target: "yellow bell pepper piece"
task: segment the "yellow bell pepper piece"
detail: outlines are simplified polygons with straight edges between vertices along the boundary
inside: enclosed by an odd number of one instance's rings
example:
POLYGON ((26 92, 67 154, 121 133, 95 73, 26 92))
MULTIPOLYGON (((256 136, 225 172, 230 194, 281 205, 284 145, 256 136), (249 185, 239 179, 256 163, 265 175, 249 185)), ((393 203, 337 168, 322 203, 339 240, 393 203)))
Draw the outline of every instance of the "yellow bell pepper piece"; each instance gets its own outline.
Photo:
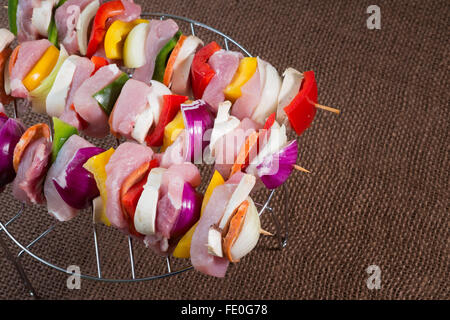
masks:
POLYGON ((216 170, 213 175, 205 193, 204 196, 202 203, 201 211, 201 215, 202 215, 209 200, 212 195, 213 192, 216 187, 221 185, 225 183, 224 179, 218 171, 216 170))
POLYGON ((171 122, 167 124, 164 130, 163 147, 162 145, 161 152, 164 152, 176 139, 185 127, 184 128, 184 123, 182 113, 180 110, 175 117, 171 122))
POLYGON ((50 46, 43 55, 40 59, 23 80, 23 84, 26 88, 30 92, 37 88, 45 78, 47 78, 55 66, 58 60, 59 54, 59 50, 54 46, 50 46))
POLYGON ((130 22, 125 22, 117 20, 110 26, 105 36, 104 45, 106 56, 109 59, 123 59, 123 47, 127 36, 135 26, 141 23, 149 23, 149 21, 144 19, 137 19, 130 22))
POLYGON ((100 192, 100 196, 102 201, 102 209, 100 217, 100 221, 107 226, 111 225, 106 215, 106 204, 107 200, 106 183, 107 174, 106 173, 105 167, 111 157, 115 151, 112 147, 110 149, 102 153, 92 157, 82 166, 92 174, 93 174, 95 180, 98 188, 100 192))
POLYGON ((238 69, 235 74, 230 84, 225 88, 224 92, 226 100, 229 100, 234 103, 242 94, 241 91, 241 87, 253 76, 256 71, 257 65, 257 58, 247 57, 242 59, 241 60, 238 69))
MULTIPOLYGON (((198 224, 198 221, 197 223, 190 228, 190 229, 182 238, 178 243, 172 255, 177 258, 190 258, 190 250, 192 238, 195 230, 198 224)), ((204 196, 201 209, 201 216, 202 216, 205 208, 214 190, 217 186, 224 185, 225 181, 219 172, 215 171, 212 177, 204 196)))

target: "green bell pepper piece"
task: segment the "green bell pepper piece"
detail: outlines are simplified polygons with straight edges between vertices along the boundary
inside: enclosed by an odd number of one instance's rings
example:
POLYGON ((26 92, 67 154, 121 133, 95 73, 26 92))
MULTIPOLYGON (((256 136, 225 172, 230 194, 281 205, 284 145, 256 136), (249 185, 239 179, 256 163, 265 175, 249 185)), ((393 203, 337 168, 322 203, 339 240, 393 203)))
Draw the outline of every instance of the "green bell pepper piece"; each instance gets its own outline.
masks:
POLYGON ((66 2, 68 0, 60 0, 57 4, 53 10, 53 12, 50 24, 49 23, 48 34, 48 40, 55 46, 59 49, 59 45, 58 32, 55 21, 55 12, 57 8, 58 8, 66 2))
POLYGON ((75 134, 78 134, 78 130, 74 127, 70 125, 55 117, 53 117, 53 127, 54 133, 52 149, 52 163, 56 160, 59 150, 60 150, 69 137, 75 134))
POLYGON ((155 61, 155 67, 152 79, 160 82, 163 82, 164 78, 164 75, 168 59, 169 59, 170 55, 177 43, 182 33, 181 31, 178 31, 174 36, 173 38, 168 41, 168 42, 161 50, 158 54, 155 61))
POLYGON ((17 14, 18 0, 8 0, 8 9, 9 27, 10 31, 16 36, 17 36, 17 14))
POLYGON ((48 40, 55 46, 59 49, 58 32, 56 25, 54 16, 52 16, 51 22, 50 22, 48 30, 48 40))
POLYGON ((129 79, 129 77, 126 73, 122 73, 117 79, 110 84, 93 95, 93 98, 97 100, 98 103, 108 116, 110 115, 117 99, 119 96, 122 89, 125 84, 129 79))

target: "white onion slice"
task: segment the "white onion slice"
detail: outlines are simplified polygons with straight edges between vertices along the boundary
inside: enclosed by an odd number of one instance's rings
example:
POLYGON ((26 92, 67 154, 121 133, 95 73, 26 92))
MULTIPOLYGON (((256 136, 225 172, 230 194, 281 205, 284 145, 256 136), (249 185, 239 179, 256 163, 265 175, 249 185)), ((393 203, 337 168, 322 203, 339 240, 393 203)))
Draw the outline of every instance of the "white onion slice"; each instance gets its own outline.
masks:
POLYGON ((287 119, 286 112, 285 114, 284 108, 287 107, 296 96, 299 92, 303 79, 303 74, 300 72, 292 68, 287 68, 283 74, 283 80, 278 99, 277 116, 277 122, 284 124, 287 119))
MULTIPOLYGON (((46 113, 46 100, 48 93, 51 89, 54 84, 57 75, 61 67, 64 62, 69 56, 66 50, 62 44, 61 46, 58 59, 55 66, 51 72, 50 75, 45 78, 37 88, 30 92, 30 98, 33 112, 44 114, 46 113)), ((13 83, 11 83, 11 87, 13 87, 13 83)))
POLYGON ((92 20, 95 16, 100 6, 99 0, 95 0, 87 5, 81 13, 76 26, 77 37, 79 48, 81 55, 86 55, 88 44, 89 37, 88 32, 89 27, 92 20))
POLYGON ((255 121, 263 125, 267 117, 277 110, 278 100, 279 93, 281 88, 281 79, 276 69, 270 64, 266 62, 259 58, 257 58, 258 63, 258 67, 260 71, 260 77, 261 75, 261 69, 264 69, 265 73, 262 88, 262 93, 261 98, 259 103, 256 107, 251 117, 255 121))
POLYGON ((152 110, 153 116, 154 121, 155 125, 158 124, 160 115, 163 107, 164 101, 163 96, 166 95, 171 95, 172 93, 168 87, 167 87, 163 84, 157 81, 153 80, 151 80, 151 91, 147 98, 150 105, 150 109, 152 110))
POLYGON ((186 38, 175 60, 173 68, 172 80, 169 86, 176 94, 188 96, 192 96, 191 87, 189 81, 190 70, 193 60, 195 54, 198 48, 204 45, 203 41, 197 37, 191 35, 186 38))
POLYGON ((48 29, 51 21, 52 15, 52 11, 56 1, 54 0, 45 0, 40 2, 40 6, 35 7, 33 8, 31 22, 41 36, 46 37, 48 36, 48 29))
POLYGON ((145 45, 147 36, 150 29, 149 23, 140 23, 131 30, 126 39, 124 45, 124 49, 123 53, 124 57, 124 63, 126 67, 131 68, 138 68, 143 66, 146 62, 146 58, 145 45))
POLYGON ((220 103, 218 108, 218 112, 216 118, 214 122, 214 126, 212 131, 211 136, 209 147, 210 152, 212 157, 216 156, 215 155, 215 145, 219 139, 235 129, 239 126, 240 120, 233 116, 230 116, 229 112, 232 105, 230 101, 225 101, 220 103))
POLYGON ((67 95, 71 86, 71 85, 76 68, 75 57, 68 57, 64 62, 55 78, 54 83, 47 96, 46 101, 46 111, 49 116, 60 117, 64 111, 65 108, 67 95))
POLYGON ((219 257, 223 257, 222 240, 222 233, 217 228, 213 226, 212 228, 211 226, 208 232, 208 253, 215 256, 219 257))
POLYGON ((158 167, 151 170, 148 176, 147 182, 144 186, 144 189, 139 199, 136 209, 134 218, 134 222, 136 230, 140 233, 146 235, 151 235, 155 234, 156 228, 156 222, 157 204, 159 197, 159 191, 161 184, 163 175, 166 169, 158 167))
POLYGON ((146 109, 140 114, 136 117, 135 125, 134 126, 131 135, 135 140, 142 144, 143 144, 148 133, 153 124, 154 120, 153 117, 153 113, 150 107, 146 109))
POLYGON ((254 203, 250 197, 248 197, 249 204, 242 229, 230 250, 231 256, 233 261, 239 261, 243 257, 249 253, 256 245, 259 239, 261 227, 260 220, 257 209, 254 203))
POLYGON ((13 33, 12 33, 7 29, 2 28, 1 30, 0 28, 0 52, 1 52, 12 43, 15 37, 13 33))
POLYGON ((256 182, 256 179, 254 175, 245 174, 241 179, 237 187, 233 193, 225 209, 224 215, 223 215, 219 224, 219 229, 224 230, 230 219, 235 210, 242 204, 242 202, 246 200, 253 188, 256 182))

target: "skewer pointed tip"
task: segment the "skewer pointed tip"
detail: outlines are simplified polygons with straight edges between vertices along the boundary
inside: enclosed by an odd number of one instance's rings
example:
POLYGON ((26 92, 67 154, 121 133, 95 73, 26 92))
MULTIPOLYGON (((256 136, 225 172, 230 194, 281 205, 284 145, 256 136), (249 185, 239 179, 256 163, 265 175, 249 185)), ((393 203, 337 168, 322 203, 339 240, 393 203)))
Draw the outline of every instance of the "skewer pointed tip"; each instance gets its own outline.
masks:
POLYGON ((275 235, 263 229, 260 229, 260 234, 267 236, 273 236, 275 235))
POLYGON ((332 112, 339 115, 340 114, 340 110, 335 108, 330 107, 318 104, 315 104, 316 109, 317 108, 331 112, 332 112))
POLYGON ((304 168, 297 165, 294 165, 294 169, 298 170, 299 171, 307 173, 311 173, 310 171, 304 168))

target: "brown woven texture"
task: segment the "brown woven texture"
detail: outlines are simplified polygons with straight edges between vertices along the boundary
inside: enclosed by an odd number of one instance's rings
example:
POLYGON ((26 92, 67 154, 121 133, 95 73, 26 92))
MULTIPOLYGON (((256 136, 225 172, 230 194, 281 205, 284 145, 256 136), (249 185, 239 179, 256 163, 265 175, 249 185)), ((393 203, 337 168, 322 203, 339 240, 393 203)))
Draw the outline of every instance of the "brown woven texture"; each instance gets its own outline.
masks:
MULTIPOLYGON (((298 139, 300 148, 298 164, 311 170, 312 174, 294 173, 286 184, 290 194, 285 200, 281 189, 270 204, 281 218, 285 202, 289 202, 289 244, 284 250, 277 250, 276 238, 263 237, 255 250, 240 263, 230 267, 225 279, 217 279, 192 271, 161 280, 131 284, 114 284, 82 280, 80 291, 66 288, 67 276, 42 264, 25 254, 21 260, 37 292, 44 298, 55 299, 416 299, 449 298, 449 113, 449 27, 450 9, 448 1, 376 1, 381 10, 381 30, 368 30, 366 9, 374 1, 253 1, 141 1, 145 11, 164 12, 189 17, 217 28, 234 38, 252 53, 272 63, 281 73, 288 65, 300 70, 315 70, 318 83, 320 103, 341 108, 340 116, 319 110, 311 128, 298 139), (381 290, 368 290, 366 268, 373 263, 381 268, 381 290)), ((89 214, 85 213, 69 223, 58 224, 55 230, 33 247, 33 251, 42 257, 65 268, 70 264, 79 265, 83 273, 96 275, 96 268, 92 230, 89 214)), ((100 226, 99 237, 103 276, 130 278, 127 241, 119 232, 100 226)), ((28 207, 26 213, 7 228, 26 245, 54 222, 42 209, 28 207)), ((27 292, 10 262, 2 257, 0 261, 0 298, 28 298, 27 292)), ((135 243, 136 271, 138 277, 165 272, 165 260, 135 243)), ((5 222, 13 216, 19 206, 12 198, 9 187, 1 196, 1 221, 5 222)), ((275 231, 270 215, 264 214, 262 224, 265 229, 275 231)), ((43 120, 38 115, 27 114, 23 117, 28 125, 43 120)), ((15 254, 20 250, 3 234, 1 234, 15 254)), ((7 26, 6 10, 1 9, 1 27, 7 26)), ((209 179, 211 171, 204 171, 204 181, 209 179)), ((198 36, 212 39, 199 30, 198 36)), ((174 268, 187 264, 175 261, 174 268)), ((261 202, 268 193, 258 196, 261 202)))

